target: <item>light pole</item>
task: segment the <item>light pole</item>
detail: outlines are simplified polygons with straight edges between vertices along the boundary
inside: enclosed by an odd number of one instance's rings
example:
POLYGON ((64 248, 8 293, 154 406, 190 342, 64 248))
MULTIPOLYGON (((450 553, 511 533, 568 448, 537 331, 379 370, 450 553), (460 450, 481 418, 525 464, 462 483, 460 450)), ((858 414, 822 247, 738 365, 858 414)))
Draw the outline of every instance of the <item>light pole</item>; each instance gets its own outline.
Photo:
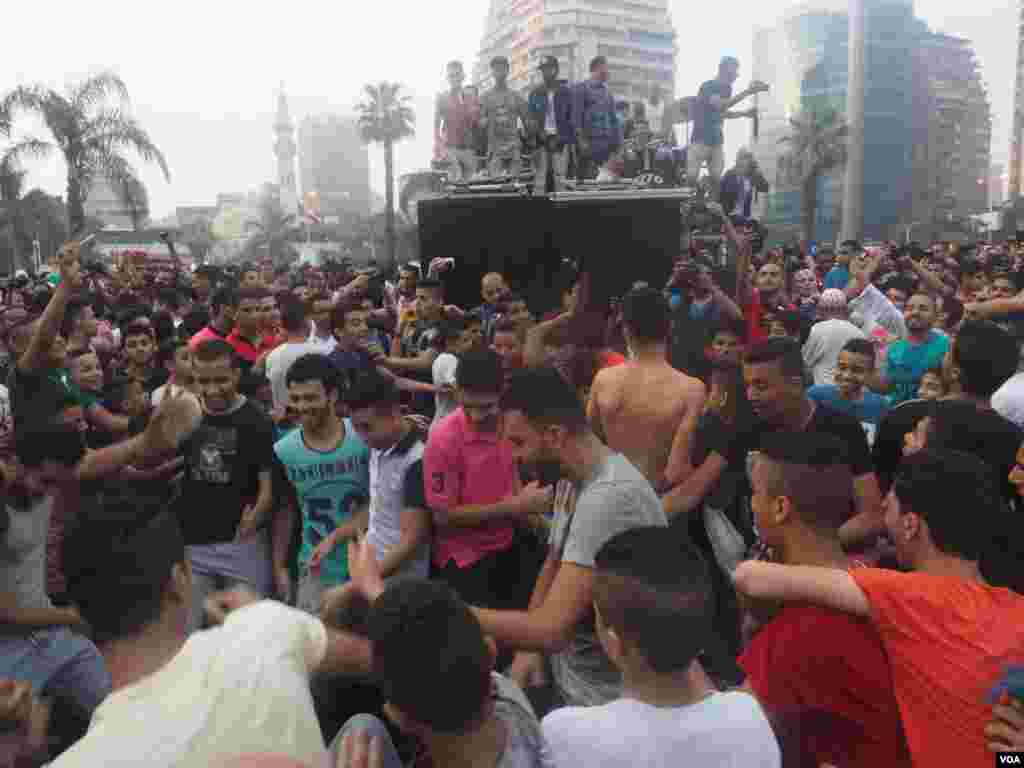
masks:
POLYGON ((912 230, 920 225, 920 222, 912 222, 906 227, 905 232, 905 244, 909 243, 912 230))
POLYGON ((864 0, 849 0, 848 17, 848 78, 846 107, 848 130, 847 159, 844 177, 841 240, 861 240, 863 226, 864 122, 864 87, 865 17, 864 0))

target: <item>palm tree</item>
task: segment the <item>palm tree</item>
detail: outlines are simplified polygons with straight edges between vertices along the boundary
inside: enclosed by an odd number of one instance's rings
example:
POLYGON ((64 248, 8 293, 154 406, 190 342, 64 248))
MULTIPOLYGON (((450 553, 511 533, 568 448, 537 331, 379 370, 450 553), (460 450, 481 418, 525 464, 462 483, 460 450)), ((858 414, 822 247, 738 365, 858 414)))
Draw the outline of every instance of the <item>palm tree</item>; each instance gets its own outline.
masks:
POLYGON ((395 143, 414 135, 415 115, 409 103, 412 97, 402 93, 403 87, 400 83, 389 83, 382 80, 378 85, 368 84, 364 87, 365 100, 357 105, 359 130, 364 143, 383 143, 385 162, 386 186, 386 226, 388 249, 388 263, 394 265, 396 257, 396 243, 394 209, 394 162, 393 149, 395 143))
POLYGON ((21 198, 26 172, 5 158, 0 161, 0 201, 7 202, 16 202, 21 198))
POLYGON ((79 234, 85 222, 84 206, 93 180, 106 177, 116 188, 136 178, 135 170, 126 158, 125 152, 135 152, 143 161, 157 164, 169 182, 171 176, 165 158, 139 123, 121 110, 128 99, 127 87, 117 75, 104 73, 87 79, 63 94, 41 85, 21 86, 8 93, 0 103, 0 127, 11 125, 18 110, 34 114, 43 120, 51 136, 51 141, 32 137, 18 140, 6 150, 4 160, 15 163, 26 157, 47 156, 56 149, 63 155, 67 169, 67 204, 71 233, 79 234), (117 97, 118 106, 108 106, 109 97, 117 97))
POLYGON ((785 183, 799 187, 801 199, 801 235, 807 243, 813 240, 818 201, 817 196, 820 179, 846 163, 846 137, 849 130, 844 119, 836 110, 827 109, 819 111, 806 111, 790 119, 791 133, 779 140, 789 146, 779 160, 779 169, 785 183))
POLYGON ((296 216, 284 211, 276 194, 270 193, 264 195, 260 203, 260 222, 254 226, 254 232, 245 245, 243 258, 248 261, 257 260, 268 255, 275 267, 289 265, 298 258, 298 251, 292 243, 298 235, 296 216))

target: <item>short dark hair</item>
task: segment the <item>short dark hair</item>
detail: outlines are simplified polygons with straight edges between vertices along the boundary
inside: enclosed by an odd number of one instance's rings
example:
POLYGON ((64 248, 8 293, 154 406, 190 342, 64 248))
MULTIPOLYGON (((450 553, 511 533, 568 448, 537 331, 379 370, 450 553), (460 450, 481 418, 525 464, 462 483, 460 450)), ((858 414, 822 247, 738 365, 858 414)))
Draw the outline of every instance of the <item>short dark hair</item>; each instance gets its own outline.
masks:
POLYGON ((989 398, 1016 372, 1019 360, 1019 351, 1017 343, 1009 332, 992 322, 984 320, 968 320, 962 324, 951 348, 952 361, 960 370, 960 384, 965 393, 974 397, 989 398))
POLYGON ((304 331, 308 331, 308 326, 306 309, 303 303, 296 297, 290 295, 279 298, 279 303, 282 327, 286 331, 292 333, 296 333, 304 331))
POLYGON ((348 314, 354 312, 370 312, 361 305, 362 304, 346 300, 342 300, 333 307, 331 314, 331 319, 332 329, 336 330, 344 327, 348 314))
POLYGON ((414 720, 442 733, 458 733, 479 718, 491 689, 491 655, 478 620, 450 587, 439 581, 405 579, 388 586, 373 604, 368 624, 368 632, 373 651, 373 669, 384 698, 414 720))
POLYGON ((598 67, 603 66, 608 64, 607 58, 602 55, 598 55, 591 60, 589 66, 589 71, 594 72, 598 67))
POLYGON ((661 291, 650 288, 638 288, 627 292, 623 302, 623 320, 627 330, 640 341, 659 342, 666 340, 669 334, 669 309, 667 300, 661 291))
POLYGON ((161 368, 166 367, 167 364, 176 360, 176 356, 179 349, 188 347, 187 341, 180 338, 170 338, 160 343, 156 357, 156 364, 161 368))
POLYGON ((326 392, 337 392, 339 388, 339 371, 326 356, 318 353, 311 353, 299 357, 288 367, 285 378, 286 387, 296 384, 307 383, 313 381, 320 381, 326 392))
POLYGON ((454 340, 468 328, 468 323, 465 318, 460 318, 454 317, 442 320, 435 328, 435 333, 433 341, 433 346, 441 351, 446 344, 454 340))
POLYGON ((803 377, 803 359, 800 344, 791 338, 771 338, 756 344, 749 348, 744 357, 744 363, 749 364, 778 363, 784 376, 789 377, 803 377))
POLYGON ((511 66, 510 65, 509 60, 506 56, 501 55, 497 55, 491 58, 489 66, 493 68, 498 65, 501 64, 507 67, 511 66))
POLYGON ((76 467, 85 454, 80 434, 76 428, 55 420, 59 412, 69 405, 80 405, 77 401, 65 400, 48 414, 28 412, 32 419, 15 433, 15 441, 16 455, 20 464, 27 468, 36 468, 47 462, 52 462, 67 468, 76 467))
POLYGON ((867 357, 873 369, 875 366, 875 348, 872 342, 866 339, 860 338, 854 338, 847 341, 843 346, 841 350, 849 353, 861 355, 867 357))
POLYGON ((200 307, 196 307, 184 316, 178 331, 185 337, 190 338, 201 331, 209 324, 210 318, 209 312, 204 308, 200 307))
POLYGON ((441 281, 434 279, 420 279, 417 284, 417 290, 420 289, 434 290, 442 294, 444 293, 444 286, 441 281))
POLYGON ((768 432, 761 438, 758 455, 771 462, 770 484, 772 496, 784 496, 790 499, 800 520, 809 527, 836 534, 850 516, 853 508, 853 476, 849 461, 849 450, 844 442, 829 434, 817 432, 768 432))
POLYGON ((202 342, 195 347, 194 352, 194 358, 199 361, 205 363, 213 362, 222 359, 227 359, 231 362, 231 367, 237 369, 241 367, 241 361, 235 349, 226 341, 222 339, 210 339, 202 342))
POLYGON ((531 422, 562 426, 573 432, 581 432, 588 427, 585 411, 576 393, 568 383, 554 368, 548 366, 523 369, 513 373, 501 400, 502 411, 520 411, 531 422))
POLYGON ((401 402, 401 393, 392 379, 383 375, 377 371, 370 369, 357 375, 345 397, 345 401, 350 413, 372 407, 394 408, 399 406, 401 402))
POLYGON ((962 451, 949 450, 933 452, 927 449, 905 460, 896 476, 892 490, 902 507, 919 515, 927 521, 932 541, 941 552, 970 561, 979 561, 999 527, 1001 516, 1005 514, 991 468, 980 459, 962 451))
POLYGON ((446 68, 449 69, 457 68, 461 70, 464 68, 462 62, 458 60, 452 60, 447 63, 446 68))
POLYGON ((490 348, 480 350, 472 350, 461 357, 456 372, 456 384, 462 390, 475 393, 501 393, 504 383, 504 378, 501 358, 490 348))
POLYGON ((131 495, 109 497, 98 510, 95 504, 84 506, 69 532, 64 548, 64 568, 71 599, 91 628, 96 642, 100 644, 137 633, 160 618, 165 590, 173 574, 173 566, 185 563, 185 542, 176 516, 160 499, 131 495))
POLYGON ((595 558, 596 571, 594 599, 602 620, 634 645, 656 674, 665 675, 685 670, 713 639, 711 618, 712 594, 711 575, 707 561, 693 544, 664 527, 635 527, 617 534, 601 547, 595 558))
POLYGON ((237 290, 231 286, 224 285, 217 288, 210 297, 210 309, 214 315, 226 307, 236 308, 239 303, 239 296, 237 290))

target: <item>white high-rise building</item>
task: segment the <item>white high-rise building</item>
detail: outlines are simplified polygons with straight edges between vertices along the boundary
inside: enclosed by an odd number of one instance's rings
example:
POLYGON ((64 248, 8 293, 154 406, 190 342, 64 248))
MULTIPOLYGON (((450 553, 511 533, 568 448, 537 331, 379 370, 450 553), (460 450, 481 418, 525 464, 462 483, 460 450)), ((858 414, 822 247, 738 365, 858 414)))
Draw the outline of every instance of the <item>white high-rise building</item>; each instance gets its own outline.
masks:
POLYGON ((493 56, 506 55, 510 62, 509 87, 522 91, 541 81, 537 67, 542 56, 556 56, 560 65, 560 78, 575 82, 589 78, 589 61, 600 54, 607 58, 610 70, 609 89, 616 98, 631 101, 648 101, 652 86, 658 85, 666 99, 674 95, 676 38, 666 0, 491 0, 478 60, 473 69, 473 80, 483 91, 491 87, 489 63, 493 56))

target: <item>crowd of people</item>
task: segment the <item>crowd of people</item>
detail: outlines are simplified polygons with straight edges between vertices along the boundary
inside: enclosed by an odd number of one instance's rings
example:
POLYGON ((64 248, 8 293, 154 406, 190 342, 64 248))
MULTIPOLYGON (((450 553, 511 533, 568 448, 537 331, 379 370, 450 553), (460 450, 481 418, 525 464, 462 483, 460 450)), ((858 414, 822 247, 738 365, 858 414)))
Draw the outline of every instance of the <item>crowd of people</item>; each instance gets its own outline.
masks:
POLYGON ((1024 493, 1024 254, 1002 246, 895 246, 768 250, 710 202, 733 251, 725 270, 696 247, 677 257, 667 285, 623 284, 620 298, 602 305, 572 263, 556 275, 559 306, 541 307, 496 272, 482 276, 478 308, 446 303, 445 283, 461 266, 446 259, 400 265, 394 283, 355 272, 340 279, 260 265, 196 269, 189 284, 155 285, 136 272, 116 275, 114 300, 88 292, 76 242, 60 250, 47 296, 3 315, 8 385, 1 390, 0 763, 16 766, 397 766, 754 765, 772 767, 989 766, 992 752, 1024 750, 1024 578, 1020 495, 1024 493))

